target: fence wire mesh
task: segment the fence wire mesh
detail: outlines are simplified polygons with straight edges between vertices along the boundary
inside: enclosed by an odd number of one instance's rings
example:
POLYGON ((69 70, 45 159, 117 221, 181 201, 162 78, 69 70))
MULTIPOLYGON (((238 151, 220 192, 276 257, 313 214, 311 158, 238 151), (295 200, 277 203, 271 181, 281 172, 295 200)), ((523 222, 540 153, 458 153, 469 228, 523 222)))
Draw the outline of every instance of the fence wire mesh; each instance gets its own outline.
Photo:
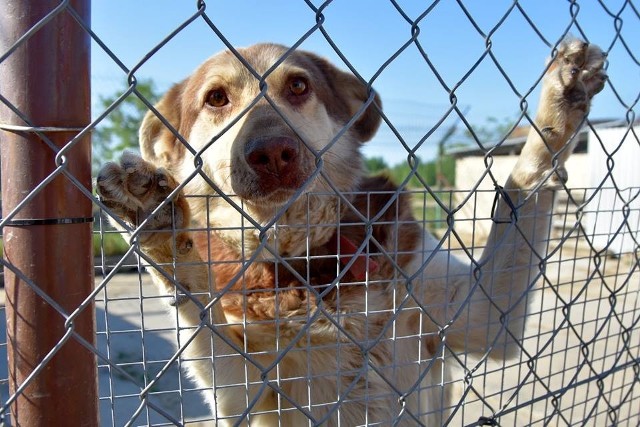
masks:
MULTIPOLYGON (((596 2, 602 24, 617 29, 609 45, 602 46, 612 64, 620 56, 633 63, 632 85, 609 78, 606 90, 613 93, 626 115, 617 121, 587 121, 574 138, 589 144, 587 149, 578 148, 567 168, 570 176, 587 174, 602 177, 596 186, 562 186, 555 195, 545 256, 530 261, 540 268, 527 276, 525 326, 513 357, 495 360, 485 351, 475 355, 448 345, 449 328, 430 314, 438 309, 412 289, 388 307, 377 305, 375 291, 384 287, 400 294, 401 280, 410 282, 422 272, 405 270, 400 258, 425 248, 404 249, 397 235, 393 251, 376 241, 375 226, 420 226, 435 233, 439 247, 478 266, 486 241, 497 190, 512 167, 501 164, 512 161, 524 142, 505 134, 495 146, 480 140, 457 102, 456 90, 486 62, 491 63, 520 101, 519 125, 532 126, 532 91, 541 84, 544 68, 528 92, 519 91, 492 48, 492 36, 512 14, 524 19, 537 38, 553 52, 569 32, 588 41, 591 35, 581 27, 580 1, 566 2, 565 31, 546 39, 524 2, 514 1, 491 31, 483 30, 463 0, 455 3, 487 48, 455 86, 449 86, 418 37, 422 23, 440 2, 427 3, 419 14, 408 13, 400 2, 389 0, 411 37, 379 67, 367 86, 408 49, 417 49, 451 102, 443 116, 418 140, 407 139, 382 112, 383 127, 390 129, 399 150, 406 150, 409 168, 404 180, 413 186, 355 194, 341 190, 324 168, 323 158, 347 128, 320 150, 307 146, 315 155, 312 177, 327 181, 330 191, 295 194, 309 206, 304 222, 291 224, 282 219, 294 199, 284 203, 265 224, 253 219, 241 198, 223 191, 205 171, 206 151, 216 144, 216 137, 204 147, 191 146, 188 135, 175 134, 180 143, 195 156, 196 169, 162 203, 171 208, 171 198, 199 178, 217 190, 214 196, 185 195, 191 204, 212 212, 221 205, 238 213, 225 227, 255 241, 260 250, 248 251, 233 261, 209 256, 203 263, 217 272, 229 268, 235 273, 228 283, 216 283, 195 291, 172 276, 178 257, 161 262, 141 248, 140 241, 149 230, 119 222, 129 233, 112 228, 106 219, 118 220, 118 211, 90 191, 64 166, 64 156, 79 140, 74 138, 60 150, 42 134, 43 148, 57 154, 51 180, 62 175, 95 205, 94 243, 97 247, 95 289, 74 312, 58 310, 69 322, 69 332, 51 351, 51 358, 67 340, 79 340, 94 353, 98 363, 99 405, 101 425, 210 425, 215 420, 202 395, 207 391, 185 372, 188 365, 205 361, 214 377, 226 360, 243 359, 237 382, 214 385, 216 398, 232 392, 238 411, 216 421, 252 425, 259 415, 276 414, 269 425, 277 425, 291 413, 301 413, 306 424, 350 425, 340 412, 356 401, 368 413, 390 398, 399 405, 386 420, 364 418, 367 425, 422 425, 427 412, 435 413, 440 424, 454 425, 640 425, 640 312, 638 297, 640 289, 640 191, 636 163, 640 156, 640 130, 635 114, 640 97, 638 41, 621 29, 639 30, 640 14, 634 1, 596 2), (458 167, 455 189, 428 186, 415 153, 451 114, 467 128, 476 144, 454 152, 458 167), (364 229, 365 237, 345 259, 328 252, 287 254, 272 235, 288 232, 305 236, 340 227, 364 229), (340 299, 365 286, 365 310, 332 310, 320 304, 295 318, 278 319, 278 311, 292 294, 309 306, 328 297, 340 299), (221 302, 222 293, 245 311, 253 298, 271 298, 275 312, 253 321, 245 313, 222 325, 204 313, 221 302), (412 386, 404 390, 392 381, 395 370, 402 370, 396 344, 405 339, 437 346, 431 357, 415 354, 412 386), (321 349, 307 330, 314 321, 336 329, 339 335, 327 353, 338 357, 338 371, 324 370, 307 354, 321 349), (298 335, 255 347, 247 336, 247 327, 299 321, 298 335), (73 332, 73 320, 95 302, 98 337, 93 344, 73 332), (276 264, 274 288, 247 289, 252 266, 266 262, 276 264), (361 319, 387 318, 379 333, 366 334, 367 340, 352 338, 348 325, 361 319), (353 214, 351 222, 314 221, 312 211, 319 202, 353 214), (403 335, 398 324, 405 314, 440 326, 403 335), (202 331, 210 332, 211 356, 196 358, 187 350, 202 331), (187 325, 173 307, 200 301, 200 321, 187 325), (123 256, 108 257, 105 247, 116 234, 133 243, 123 256), (303 377, 291 377, 286 369, 287 360, 297 354, 308 366, 303 377), (417 408, 404 404, 416 396, 436 396, 442 407, 417 408), (317 386, 328 382, 347 385, 329 400, 321 400, 317 386), (359 352, 361 365, 340 364, 341 352, 359 352), (385 276, 369 274, 377 256, 390 266, 385 276), (150 271, 172 283, 171 292, 154 287, 150 271), (370 357, 376 347, 390 349, 387 362, 370 357), (314 277, 313 262, 326 266, 328 279, 314 277), (290 396, 294 387, 304 388, 300 402, 290 396), (364 268, 363 277, 347 276, 349 269, 364 268), (260 406, 263 395, 271 396, 273 407, 260 406), (241 336, 242 346, 229 338, 232 330, 241 336), (405 195, 412 217, 401 212, 405 195), (383 395, 371 384, 384 381, 383 395), (363 209, 355 209, 353 200, 363 200, 363 209), (428 376, 436 380, 426 386, 421 380, 428 376), (372 199, 383 194, 382 208, 372 199)), ((236 50, 220 28, 213 2, 198 1, 191 17, 175 28, 134 66, 129 69, 68 2, 62 2, 25 35, 0 52, 0 64, 16 52, 29 37, 59 14, 69 14, 90 35, 95 47, 112 59, 129 81, 128 89, 80 132, 91 133, 129 97, 138 97, 150 110, 160 113, 137 87, 136 72, 174 38, 195 22, 203 23, 255 75, 254 68, 236 50)), ((301 2, 317 22, 293 44, 292 52, 311 36, 320 35, 351 72, 360 75, 326 28, 326 16, 335 2, 301 2)), ((12 425, 11 405, 24 390, 23 383, 10 391, 7 363, 0 363, 0 414, 5 425, 12 425)), ((25 203, 3 213, 0 230, 10 226, 25 204, 48 188, 44 181, 23 198, 25 203)), ((24 120, 23 129, 2 125, 3 132, 45 130, 23 115, 0 92, 0 102, 24 120)), ((37 293, 40 288, 5 257, 2 267, 21 277, 37 293)), ((503 315, 482 320, 506 329, 503 315)), ((57 309, 59 303, 41 291, 42 302, 57 309)), ((49 357, 34 367, 34 377, 48 367, 49 357)), ((443 266, 440 277, 454 282, 453 271, 443 266)), ((0 359, 7 360, 6 333, 0 347, 0 359)), ((371 91, 357 115, 375 102, 371 91)), ((263 93, 254 102, 265 100, 277 110, 278 104, 263 93)), ((175 251, 182 230, 172 229, 175 251)), ((471 302, 468 296, 459 312, 471 302)))

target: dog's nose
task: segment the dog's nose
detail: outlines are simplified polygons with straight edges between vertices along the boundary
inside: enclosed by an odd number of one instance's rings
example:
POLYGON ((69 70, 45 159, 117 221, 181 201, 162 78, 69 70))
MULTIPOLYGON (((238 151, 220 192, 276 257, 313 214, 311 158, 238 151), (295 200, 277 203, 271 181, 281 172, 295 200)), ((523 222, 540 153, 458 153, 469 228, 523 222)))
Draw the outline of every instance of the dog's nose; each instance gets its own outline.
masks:
POLYGON ((254 171, 261 175, 265 174, 277 176, 282 179, 295 172, 297 168, 299 153, 299 147, 297 142, 290 138, 286 137, 271 137, 252 140, 245 146, 245 157, 247 162, 254 171))

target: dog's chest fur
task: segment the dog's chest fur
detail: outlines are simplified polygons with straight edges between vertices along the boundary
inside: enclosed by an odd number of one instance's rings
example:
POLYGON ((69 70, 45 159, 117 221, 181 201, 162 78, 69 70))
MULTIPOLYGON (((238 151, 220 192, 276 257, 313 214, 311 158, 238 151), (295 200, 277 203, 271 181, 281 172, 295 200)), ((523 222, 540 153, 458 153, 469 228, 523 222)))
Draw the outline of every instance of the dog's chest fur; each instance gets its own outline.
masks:
POLYGON ((351 202, 352 206, 344 209, 339 225, 326 229, 335 234, 323 239, 327 243, 311 248, 308 254, 292 258, 283 255, 284 262, 268 261, 247 262, 251 255, 234 246, 215 232, 195 234, 196 245, 203 258, 211 261, 217 290, 225 292, 223 302, 227 315, 239 318, 246 322, 298 318, 303 321, 317 310, 320 300, 323 310, 339 313, 358 312, 364 309, 365 299, 372 300, 372 295, 385 300, 374 302, 382 307, 390 307, 391 289, 396 270, 408 266, 422 232, 412 215, 409 197, 398 193, 398 189, 384 177, 372 177, 363 179, 351 202), (362 255, 353 254, 362 245, 362 255), (374 224, 366 224, 374 218, 374 224), (372 236, 367 243, 368 233, 372 236), (352 248, 345 248, 348 242, 352 248))

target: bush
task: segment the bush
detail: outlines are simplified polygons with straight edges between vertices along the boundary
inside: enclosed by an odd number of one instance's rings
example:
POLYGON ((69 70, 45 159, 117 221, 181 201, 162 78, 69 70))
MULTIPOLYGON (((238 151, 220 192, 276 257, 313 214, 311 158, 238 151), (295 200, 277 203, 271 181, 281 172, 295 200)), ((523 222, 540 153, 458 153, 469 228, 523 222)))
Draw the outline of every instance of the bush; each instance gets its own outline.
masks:
MULTIPOLYGON (((129 245, 125 240, 120 233, 114 232, 108 232, 101 235, 95 232, 93 235, 93 252, 94 256, 100 256, 104 247, 104 256, 115 256, 124 254, 129 249, 129 245)), ((3 257, 3 241, 0 236, 0 257, 3 257)), ((0 264, 0 270, 2 267, 0 264)))
POLYGON ((96 233, 93 234, 93 250, 94 256, 99 256, 104 252, 104 256, 111 256, 122 255, 129 249, 129 245, 119 232, 107 232, 102 234, 96 233))
MULTIPOLYGON (((417 173, 428 186, 435 186, 437 183, 437 160, 433 160, 425 162, 418 158, 418 165, 416 169, 417 173)), ((451 156, 445 155, 441 157, 440 165, 441 169, 441 178, 445 187, 453 187, 455 184, 455 159, 451 156)), ((405 178, 411 174, 411 168, 407 162, 402 162, 389 170, 388 174, 396 184, 403 182, 405 178)), ((415 189, 425 188, 422 183, 414 174, 407 184, 407 187, 415 189)))

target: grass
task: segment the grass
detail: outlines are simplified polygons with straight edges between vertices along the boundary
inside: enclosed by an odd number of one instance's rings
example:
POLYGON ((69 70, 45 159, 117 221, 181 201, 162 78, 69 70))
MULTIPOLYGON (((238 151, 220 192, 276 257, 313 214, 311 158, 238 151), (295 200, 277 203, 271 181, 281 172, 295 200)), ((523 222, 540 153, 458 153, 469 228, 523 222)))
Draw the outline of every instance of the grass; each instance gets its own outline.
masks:
POLYGON ((429 194, 420 192, 412 195, 412 211, 416 220, 422 223, 424 227, 433 232, 439 229, 447 228, 447 212, 443 209, 436 202, 429 194))
POLYGON ((98 256, 104 253, 105 256, 115 256, 124 254, 129 249, 129 245, 119 232, 107 232, 102 234, 96 233, 93 234, 93 250, 94 256, 98 256))
MULTIPOLYGON (((433 232, 442 228, 446 228, 446 212, 429 196, 420 193, 412 195, 412 208, 416 219, 424 224, 429 229, 433 232), (428 199, 424 200, 425 196, 428 199)), ((100 233, 94 229, 92 245, 94 256, 100 256, 104 253, 106 257, 123 255, 129 249, 129 245, 120 232, 111 230, 100 233)), ((3 245, 2 236, 0 236, 0 257, 3 256, 3 245)))
MULTIPOLYGON (((104 247, 104 256, 115 256, 124 254, 129 249, 129 245, 123 238, 120 233, 114 232, 108 232, 101 235, 97 233, 93 233, 93 252, 94 256, 100 256, 102 253, 104 247)), ((0 257, 3 257, 3 241, 0 236, 0 257)))

